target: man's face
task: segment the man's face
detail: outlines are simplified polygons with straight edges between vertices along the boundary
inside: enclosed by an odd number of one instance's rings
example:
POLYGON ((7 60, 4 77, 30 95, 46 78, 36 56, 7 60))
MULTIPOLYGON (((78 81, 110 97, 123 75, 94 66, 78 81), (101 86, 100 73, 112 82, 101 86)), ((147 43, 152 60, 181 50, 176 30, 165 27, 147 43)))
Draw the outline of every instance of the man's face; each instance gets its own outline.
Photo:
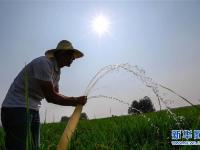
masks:
POLYGON ((61 68, 65 66, 70 67, 70 66, 74 59, 75 59, 72 51, 67 52, 63 51, 61 51, 57 54, 57 58, 58 66, 61 68))

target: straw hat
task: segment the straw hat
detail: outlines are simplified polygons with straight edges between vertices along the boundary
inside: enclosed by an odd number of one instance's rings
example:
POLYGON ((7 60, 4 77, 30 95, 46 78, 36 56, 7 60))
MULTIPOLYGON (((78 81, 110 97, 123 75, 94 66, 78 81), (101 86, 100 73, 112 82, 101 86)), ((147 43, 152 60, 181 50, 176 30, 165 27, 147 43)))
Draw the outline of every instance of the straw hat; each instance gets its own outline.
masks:
POLYGON ((75 52, 72 54, 74 54, 74 58, 79 58, 84 56, 84 54, 80 51, 76 49, 74 49, 70 41, 64 40, 63 40, 59 42, 56 48, 57 49, 51 49, 46 51, 45 54, 45 55, 49 57, 53 57, 55 52, 60 51, 71 51, 75 52))

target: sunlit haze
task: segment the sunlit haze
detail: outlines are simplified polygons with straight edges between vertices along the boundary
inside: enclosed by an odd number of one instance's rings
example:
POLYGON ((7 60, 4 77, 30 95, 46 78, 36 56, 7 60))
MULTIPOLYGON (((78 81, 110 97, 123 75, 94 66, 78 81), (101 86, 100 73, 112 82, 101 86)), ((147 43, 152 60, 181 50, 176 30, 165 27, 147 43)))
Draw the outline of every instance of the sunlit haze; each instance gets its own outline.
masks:
MULTIPOLYGON (((146 76, 152 78, 152 80, 169 88, 188 99, 195 104, 199 104, 200 94, 200 68, 200 41, 200 1, 147 1, 124 0, 114 1, 96 1, 40 0, 18 0, 12 1, 0 0, 0 69, 0 98, 0 104, 2 103, 11 84, 24 66, 37 57, 44 56, 45 51, 56 48, 59 41, 65 39, 71 41, 74 48, 81 50, 84 54, 84 57, 74 61, 70 67, 66 67, 62 69, 59 84, 60 94, 68 96, 79 96, 84 95, 88 84, 98 71, 105 66, 126 63, 144 70, 146 76)), ((91 90, 88 96, 91 97, 83 109, 87 114, 90 119, 95 118, 109 117, 113 115, 127 115, 129 106, 113 99, 102 97, 96 98, 92 97, 100 95, 114 97, 124 101, 129 104, 134 100, 138 100, 146 96, 150 97, 156 109, 159 110, 158 99, 152 89, 145 85, 138 76, 121 68, 100 78, 91 90)), ((62 116, 70 116, 74 110, 74 107, 62 106, 52 104, 43 99, 40 111, 41 121, 42 123, 46 115, 47 122, 60 121, 62 116)), ((166 101, 161 102, 163 110, 168 105, 171 107, 177 107, 189 105, 178 97, 166 90, 162 89, 157 91, 166 101)))

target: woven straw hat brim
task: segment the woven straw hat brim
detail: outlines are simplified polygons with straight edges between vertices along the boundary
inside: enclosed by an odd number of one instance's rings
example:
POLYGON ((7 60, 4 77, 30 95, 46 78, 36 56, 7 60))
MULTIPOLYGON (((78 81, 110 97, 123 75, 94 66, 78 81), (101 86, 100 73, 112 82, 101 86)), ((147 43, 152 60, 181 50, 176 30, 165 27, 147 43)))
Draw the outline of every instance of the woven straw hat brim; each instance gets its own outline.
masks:
POLYGON ((52 54, 57 51, 73 51, 74 53, 74 57, 77 58, 83 57, 84 55, 82 52, 76 49, 66 49, 68 50, 64 49, 49 49, 51 50, 47 50, 45 53, 45 55, 50 54, 52 54))

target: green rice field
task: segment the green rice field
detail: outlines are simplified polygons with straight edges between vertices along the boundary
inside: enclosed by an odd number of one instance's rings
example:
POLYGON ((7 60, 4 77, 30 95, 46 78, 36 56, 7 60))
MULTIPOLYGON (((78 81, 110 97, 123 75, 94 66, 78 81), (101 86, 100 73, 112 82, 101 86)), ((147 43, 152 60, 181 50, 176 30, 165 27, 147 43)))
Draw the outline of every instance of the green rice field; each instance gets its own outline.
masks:
MULTIPOLYGON (((171 150, 175 149, 188 150, 192 149, 196 150, 200 150, 200 146, 196 145, 192 146, 191 145, 183 146, 182 145, 174 146, 171 145, 171 130, 200 130, 200 106, 196 107, 185 107, 171 110, 179 117, 174 119, 173 115, 171 115, 165 111, 156 112, 150 113, 146 113, 144 118, 142 115, 132 115, 100 119, 86 120, 82 120, 80 121, 69 146, 69 150, 143 150, 171 150)), ((41 141, 40 150, 55 150, 58 142, 63 131, 66 126, 66 123, 50 123, 46 124, 41 124, 41 141)), ((2 127, 0 130, 0 149, 3 150, 5 149, 4 144, 4 135, 2 127)), ((188 141, 185 139, 181 139, 181 141, 188 141)), ((195 140, 193 139, 189 139, 190 142, 195 140)), ((200 141, 198 138, 196 141, 200 141)))

